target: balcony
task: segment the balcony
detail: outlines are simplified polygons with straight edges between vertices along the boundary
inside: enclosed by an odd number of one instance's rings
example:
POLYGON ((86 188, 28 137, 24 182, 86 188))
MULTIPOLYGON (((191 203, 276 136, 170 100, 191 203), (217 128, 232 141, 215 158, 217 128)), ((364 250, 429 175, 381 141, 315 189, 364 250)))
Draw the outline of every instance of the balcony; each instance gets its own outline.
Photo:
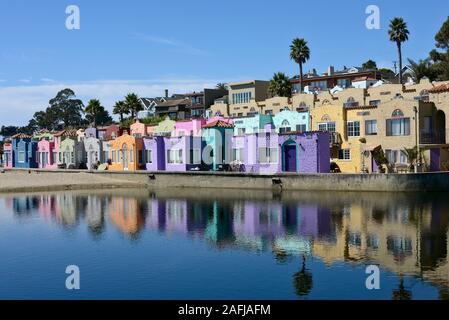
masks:
POLYGON ((446 138, 447 130, 443 130, 437 131, 435 130, 431 131, 425 130, 421 130, 420 133, 420 144, 445 144, 446 142, 446 138))

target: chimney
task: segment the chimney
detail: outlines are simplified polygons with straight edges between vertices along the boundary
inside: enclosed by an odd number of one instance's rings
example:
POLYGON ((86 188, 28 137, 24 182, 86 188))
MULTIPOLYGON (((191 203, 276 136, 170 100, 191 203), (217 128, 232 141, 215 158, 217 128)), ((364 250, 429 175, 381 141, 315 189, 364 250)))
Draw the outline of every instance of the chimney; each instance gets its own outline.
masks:
POLYGON ((168 98, 168 89, 165 89, 165 98, 168 98))
POLYGON ((328 69, 328 75, 333 75, 334 73, 334 66, 329 66, 328 69))

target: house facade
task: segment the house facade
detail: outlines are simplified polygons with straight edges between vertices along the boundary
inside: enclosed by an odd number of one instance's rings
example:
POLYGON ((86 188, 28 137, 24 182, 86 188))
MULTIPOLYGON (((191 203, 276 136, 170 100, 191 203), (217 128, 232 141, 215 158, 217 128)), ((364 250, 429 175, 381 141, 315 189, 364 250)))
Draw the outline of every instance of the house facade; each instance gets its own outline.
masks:
POLYGON ((325 132, 287 132, 278 134, 272 124, 267 124, 263 131, 234 137, 232 145, 233 151, 233 156, 232 160, 242 163, 244 167, 243 171, 255 173, 277 173, 284 172, 307 173, 328 173, 330 169, 330 164, 329 133, 325 132))
POLYGON ((14 167, 14 154, 12 144, 11 142, 5 142, 3 146, 2 162, 4 168, 10 169, 14 167))
POLYGON ((19 168, 38 168, 37 155, 37 149, 38 145, 37 141, 34 141, 31 136, 24 134, 18 134, 11 137, 12 141, 12 147, 14 151, 14 167, 19 168))
POLYGON ((55 139, 43 138, 38 142, 37 153, 38 165, 39 169, 58 169, 58 159, 57 149, 55 145, 55 139))
POLYGON ((85 160, 86 160, 85 151, 85 146, 83 141, 79 139, 78 131, 74 130, 64 130, 54 135, 55 139, 59 139, 58 150, 58 164, 62 167, 69 169, 85 169, 87 168, 85 160))
POLYGON ((122 136, 120 136, 113 140, 109 141, 110 147, 109 153, 110 163, 107 170, 116 171, 135 171, 140 169, 144 167, 143 152, 143 138, 137 138, 132 136, 125 132, 122 136))

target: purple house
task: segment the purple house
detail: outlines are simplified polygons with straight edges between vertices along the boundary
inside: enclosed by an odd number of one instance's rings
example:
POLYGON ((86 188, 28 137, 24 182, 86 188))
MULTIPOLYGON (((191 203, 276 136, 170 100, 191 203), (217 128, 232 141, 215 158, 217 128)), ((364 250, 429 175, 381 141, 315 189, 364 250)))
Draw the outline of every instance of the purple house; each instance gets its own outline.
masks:
POLYGON ((325 132, 290 132, 277 134, 272 125, 267 124, 264 131, 241 136, 234 137, 232 141, 233 155, 232 159, 244 164, 244 172, 261 173, 276 173, 285 172, 308 173, 328 173, 330 170, 330 164, 329 133, 325 132))
POLYGON ((155 136, 153 137, 147 137, 143 139, 144 149, 144 158, 146 170, 153 171, 163 171, 166 169, 165 162, 165 144, 163 136, 155 136))

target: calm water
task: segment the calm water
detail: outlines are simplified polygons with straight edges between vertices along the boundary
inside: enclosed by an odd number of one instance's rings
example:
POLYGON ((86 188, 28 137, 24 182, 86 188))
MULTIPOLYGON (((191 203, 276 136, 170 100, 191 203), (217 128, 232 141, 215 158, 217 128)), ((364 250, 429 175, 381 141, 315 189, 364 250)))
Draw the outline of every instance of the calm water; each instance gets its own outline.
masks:
POLYGON ((115 190, 95 192, 69 192, 26 195, 0 195, 0 298, 137 299, 385 299, 400 298, 423 299, 449 299, 448 235, 449 215, 449 196, 444 194, 424 194, 284 193, 207 190, 181 190, 159 191, 137 190, 115 190), (73 292, 65 289, 65 267, 75 264, 81 269, 81 291, 73 292), (365 269, 370 263, 380 266, 380 290, 367 291, 365 269))

